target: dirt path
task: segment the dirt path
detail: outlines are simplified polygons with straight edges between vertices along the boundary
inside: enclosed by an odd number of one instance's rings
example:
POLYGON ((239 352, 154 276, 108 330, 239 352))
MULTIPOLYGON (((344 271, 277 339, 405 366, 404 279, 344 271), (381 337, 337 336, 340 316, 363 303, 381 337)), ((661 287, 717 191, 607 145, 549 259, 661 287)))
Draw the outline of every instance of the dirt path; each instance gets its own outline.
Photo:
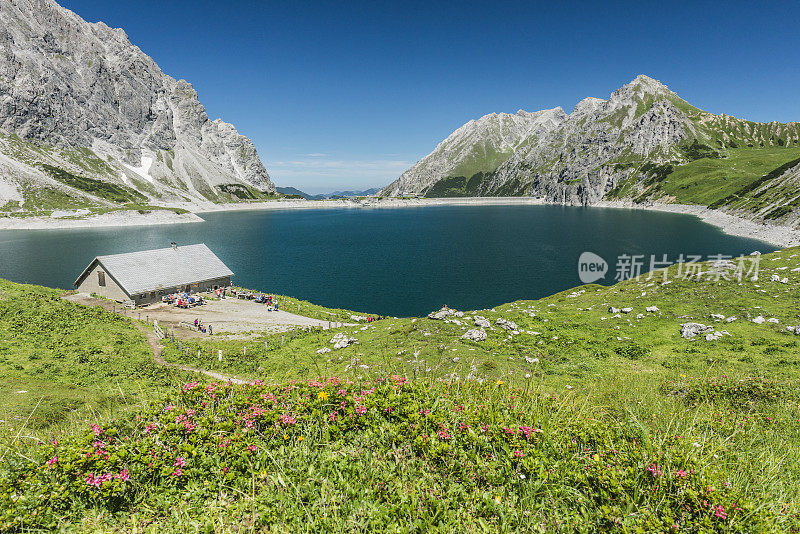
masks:
POLYGON ((162 358, 162 354, 163 348, 154 332, 147 327, 132 321, 131 324, 141 331, 146 336, 148 344, 152 348, 154 361, 158 364, 164 366, 185 371, 203 374, 221 381, 228 381, 237 384, 252 384, 253 382, 232 377, 208 370, 200 369, 185 365, 168 362, 162 358))
MULTIPOLYGON (((185 371, 203 374, 215 379, 240 384, 252 383, 252 382, 212 371, 166 361, 162 356, 163 347, 152 329, 152 320, 157 318, 160 326, 166 330, 171 329, 178 339, 189 339, 207 336, 189 328, 181 327, 181 323, 190 323, 198 316, 206 324, 214 323, 214 332, 228 331, 228 335, 216 336, 224 338, 245 337, 254 331, 261 333, 287 331, 291 328, 317 327, 328 328, 329 322, 281 311, 267 312, 265 306, 253 302, 234 299, 219 301, 211 301, 206 305, 188 310, 183 310, 170 306, 158 304, 143 309, 125 310, 117 303, 108 300, 75 293, 62 298, 87 306, 98 306, 131 319, 130 323, 145 334, 148 344, 152 350, 154 361, 159 365, 185 371), (147 326, 143 325, 138 319, 147 321, 147 326)), ((348 323, 343 323, 347 326, 353 326, 348 323)))
POLYGON ((190 328, 180 327, 181 323, 190 325, 197 319, 206 325, 213 325, 214 335, 235 338, 246 338, 250 336, 284 332, 298 328, 302 329, 312 327, 326 329, 330 326, 337 326, 327 321, 284 311, 267 311, 267 306, 250 301, 230 298, 222 300, 209 300, 202 306, 189 309, 181 309, 170 305, 159 303, 135 310, 125 310, 118 304, 108 300, 95 298, 85 294, 76 293, 65 297, 67 300, 89 306, 100 306, 109 311, 115 311, 129 317, 138 318, 150 322, 155 318, 163 328, 175 331, 183 339, 207 336, 190 328))

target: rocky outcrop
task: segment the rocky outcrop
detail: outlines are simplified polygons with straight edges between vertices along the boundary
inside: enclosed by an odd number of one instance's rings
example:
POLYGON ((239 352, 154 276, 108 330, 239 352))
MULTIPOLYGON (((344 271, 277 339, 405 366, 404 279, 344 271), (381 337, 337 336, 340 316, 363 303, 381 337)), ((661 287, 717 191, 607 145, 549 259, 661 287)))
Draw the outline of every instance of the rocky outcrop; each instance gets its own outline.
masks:
POLYGON ((428 316, 429 319, 439 320, 443 320, 451 316, 458 317, 463 317, 465 312, 455 310, 451 308, 444 307, 436 312, 431 312, 428 316))
POLYGON ((483 328, 478 329, 471 329, 466 331, 460 338, 475 341, 485 341, 487 338, 487 334, 483 328))
POLYGON ((715 331, 713 327, 699 323, 693 322, 681 324, 681 336, 685 339, 689 339, 693 338, 698 335, 705 334, 715 331))
POLYGON ((151 199, 168 198, 217 201, 226 184, 249 187, 262 192, 274 192, 274 187, 251 141, 237 132, 234 126, 219 119, 210 121, 191 84, 164 74, 155 62, 131 42, 123 30, 111 28, 101 22, 92 24, 50 0, 5 0, 0 3, 0 128, 5 134, 0 153, 31 169, 14 173, 21 180, 35 178, 42 164, 51 164, 72 173, 131 187, 151 199), (44 149, 46 157, 35 157, 44 149))

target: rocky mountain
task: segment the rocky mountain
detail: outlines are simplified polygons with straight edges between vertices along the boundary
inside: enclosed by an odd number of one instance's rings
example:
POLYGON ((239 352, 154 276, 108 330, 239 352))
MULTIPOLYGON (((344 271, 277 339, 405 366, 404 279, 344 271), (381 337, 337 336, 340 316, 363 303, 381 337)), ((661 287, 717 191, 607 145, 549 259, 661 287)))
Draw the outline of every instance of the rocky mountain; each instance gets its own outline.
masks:
POLYGON ((568 117, 560 107, 558 108, 531 113, 520 110, 515 114, 493 113, 468 122, 454 132, 443 141, 428 155, 405 172, 394 182, 382 190, 380 194, 386 196, 398 196, 427 192, 440 180, 451 177, 477 178, 482 179, 485 174, 493 172, 523 146, 536 143, 540 140, 544 139, 568 117))
MULTIPOLYGON (((783 163, 800 156, 800 123, 759 123, 706 112, 691 105, 658 81, 642 75, 611 94, 608 99, 587 98, 578 103, 568 116, 558 108, 530 114, 519 112, 516 116, 491 114, 465 124, 381 192, 385 195, 462 196, 532 196, 559 203, 589 205, 605 199, 626 199, 638 201, 672 201, 669 177, 681 167, 702 159, 712 160, 721 172, 737 173, 734 162, 744 159, 753 169, 752 181, 773 169, 769 165, 776 161, 783 163)), ((720 194, 737 186, 736 180, 716 176, 721 183, 720 194)))
POLYGON ((32 210, 66 206, 105 206, 124 202, 173 204, 236 201, 274 193, 275 188, 251 141, 238 133, 233 125, 209 118, 190 83, 165 75, 154 61, 132 43, 122 29, 113 29, 101 22, 91 24, 51 0, 0 0, 0 207, 9 203, 32 210))

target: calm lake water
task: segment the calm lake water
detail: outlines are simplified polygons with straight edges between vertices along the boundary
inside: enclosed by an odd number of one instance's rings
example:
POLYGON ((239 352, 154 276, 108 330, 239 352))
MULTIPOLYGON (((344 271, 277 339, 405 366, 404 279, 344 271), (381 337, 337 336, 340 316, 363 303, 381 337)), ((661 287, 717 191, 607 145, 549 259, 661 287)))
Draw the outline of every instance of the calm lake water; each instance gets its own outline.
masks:
POLYGON ((579 285, 577 261, 582 252, 591 251, 606 259, 610 267, 604 283, 613 283, 618 255, 644 255, 647 266, 652 254, 675 261, 679 254, 737 254, 774 251, 775 247, 756 240, 729 236, 691 216, 634 210, 549 206, 438 206, 425 208, 257 211, 202 214, 205 223, 144 227, 37 231, 0 231, 0 278, 68 289, 94 256, 169 246, 171 240, 183 244, 205 243, 234 271, 236 284, 305 299, 322 305, 395 316, 418 316, 446 305, 460 309, 481 309, 516 300, 538 298, 579 285))

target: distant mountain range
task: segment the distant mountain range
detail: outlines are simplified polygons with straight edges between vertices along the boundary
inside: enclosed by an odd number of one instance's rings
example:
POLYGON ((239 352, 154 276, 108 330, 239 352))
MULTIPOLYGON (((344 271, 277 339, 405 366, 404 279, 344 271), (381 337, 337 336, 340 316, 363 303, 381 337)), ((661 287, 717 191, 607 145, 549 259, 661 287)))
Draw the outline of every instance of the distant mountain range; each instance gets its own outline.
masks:
POLYGON ((122 29, 113 29, 101 22, 91 24, 51 0, 1 0, 0 5, 0 210, 13 208, 34 211, 65 207, 111 207, 126 203, 190 204, 227 202, 268 197, 276 190, 251 141, 237 132, 233 125, 218 120, 210 120, 190 83, 165 75, 154 61, 133 44, 122 29))
POLYGON ((372 188, 361 191, 355 191, 351 190, 345 191, 336 191, 326 194, 311 195, 293 187, 277 187, 277 192, 286 195, 300 196, 306 199, 311 200, 337 199, 370 196, 377 194, 380 190, 380 188, 372 188))
POLYGON ((532 196, 556 203, 590 205, 606 200, 697 203, 742 212, 750 218, 779 219, 784 223, 800 220, 800 123, 761 123, 708 113, 689 104, 660 82, 642 74, 604 99, 586 97, 568 115, 560 107, 531 113, 520 110, 515 114, 493 113, 464 124, 379 194, 385 196, 457 197, 462 196, 532 196))

